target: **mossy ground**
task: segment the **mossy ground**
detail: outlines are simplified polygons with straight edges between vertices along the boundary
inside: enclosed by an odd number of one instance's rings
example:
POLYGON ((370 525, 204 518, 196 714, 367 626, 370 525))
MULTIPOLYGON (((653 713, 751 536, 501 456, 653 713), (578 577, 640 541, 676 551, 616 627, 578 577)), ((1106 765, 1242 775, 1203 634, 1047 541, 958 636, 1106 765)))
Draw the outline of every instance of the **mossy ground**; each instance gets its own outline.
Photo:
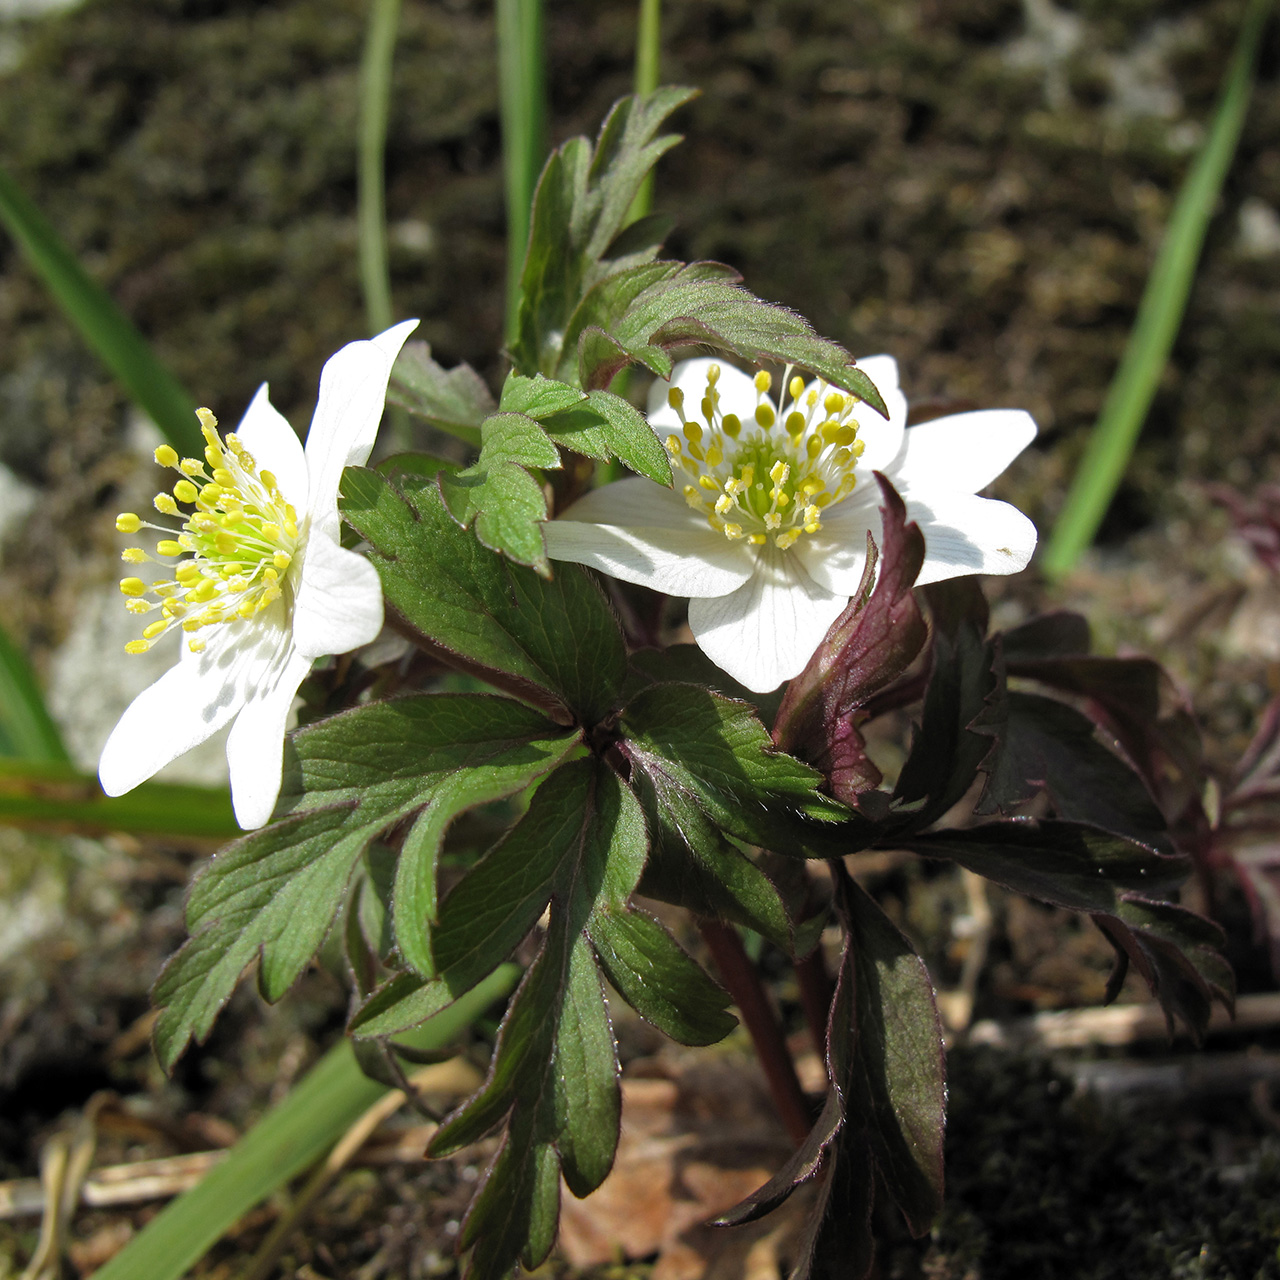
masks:
MULTIPOLYGON (((1244 6, 1239 0, 1078 0, 1055 7, 1030 0, 670 0, 664 7, 664 78, 704 90, 677 123, 689 140, 662 162, 656 204, 677 216, 673 253, 729 261, 757 294, 792 306, 856 352, 892 351, 912 399, 1030 408, 1043 435, 997 488, 1048 527, 1114 369, 1174 194, 1209 110, 1244 6)), ((232 423, 262 379, 294 423, 306 422, 322 360, 364 328, 355 264, 354 111, 365 5, 354 0, 96 0, 22 30, 23 60, 0 76, 0 157, 199 400, 232 423)), ((1277 677, 1267 653, 1224 649, 1214 615, 1179 614, 1188 599, 1244 574, 1202 484, 1280 481, 1280 245, 1266 231, 1280 204, 1280 47, 1271 33, 1254 102, 1176 348, 1132 468, 1088 571, 1054 596, 1033 581, 1003 590, 1007 613, 1067 600, 1089 612, 1105 644, 1153 645, 1193 687, 1217 760, 1231 760, 1277 677)), ((1275 1275, 1274 1160, 1230 1203, 1194 1144, 1148 1124, 1122 1152, 1112 1123, 1062 1107, 1035 1068, 984 1064, 957 1074, 952 1111, 952 1202, 930 1254, 900 1254, 930 1276, 1275 1275), (1224 1248, 1200 1258, 1201 1220, 1224 1248)), ((282 1058, 299 1070, 341 1023, 341 996, 322 974, 268 1018, 245 996, 173 1084, 162 1084, 145 1054, 108 1062, 104 1051, 143 1010, 156 964, 180 939, 181 884, 192 859, 165 851, 23 838, 4 850, 6 891, 48 908, 51 925, 7 959, 0 1082, 11 1105, 62 1061, 69 1073, 4 1130, 4 1171, 30 1171, 40 1128, 103 1082, 152 1095, 161 1109, 205 1108, 243 1121, 265 1102, 282 1058)), ((388 166, 392 272, 397 312, 419 317, 438 358, 499 377, 504 240, 491 4, 478 0, 405 5, 397 54, 388 166)), ((125 404, 7 241, 0 243, 0 460, 43 489, 38 512, 8 540, 0 567, 0 617, 41 663, 66 632, 82 585, 111 575, 117 493, 129 475, 125 404)), ((447 1274, 450 1188, 360 1173, 341 1185, 295 1274, 355 1275, 383 1250, 389 1275, 447 1274)), ((629 89, 634 6, 548 0, 554 140, 595 128, 609 102, 629 89)), ((1096 975, 1091 951, 1058 980, 1080 999, 1096 975)), ((0 1259, 22 1255, 31 1233, 2 1229, 0 1259)))

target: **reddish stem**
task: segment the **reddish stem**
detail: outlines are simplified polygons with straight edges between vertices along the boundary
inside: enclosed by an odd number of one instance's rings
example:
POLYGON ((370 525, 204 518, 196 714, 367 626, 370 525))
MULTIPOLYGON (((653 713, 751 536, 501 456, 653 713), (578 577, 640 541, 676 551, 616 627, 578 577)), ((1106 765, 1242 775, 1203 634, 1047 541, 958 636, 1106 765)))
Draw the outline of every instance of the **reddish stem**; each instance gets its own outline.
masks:
POLYGON ((812 1125, 812 1116, 780 1027, 768 1000, 758 974, 734 929, 719 922, 703 920, 699 924, 700 931, 712 955, 726 988, 736 1004, 753 1042, 781 1120, 795 1146, 799 1147, 806 1140, 812 1125))

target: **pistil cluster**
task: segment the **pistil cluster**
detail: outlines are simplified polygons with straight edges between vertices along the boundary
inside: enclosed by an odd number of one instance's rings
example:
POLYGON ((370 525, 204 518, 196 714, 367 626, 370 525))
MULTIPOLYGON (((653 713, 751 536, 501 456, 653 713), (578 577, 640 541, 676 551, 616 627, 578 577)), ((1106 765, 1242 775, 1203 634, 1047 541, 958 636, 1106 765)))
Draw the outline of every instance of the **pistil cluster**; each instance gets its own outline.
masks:
POLYGON ((673 386, 667 400, 681 421, 681 433, 668 435, 665 447, 688 479, 681 489, 689 506, 705 511, 709 524, 731 541, 745 538, 751 545, 764 546, 771 540, 780 551, 789 549, 803 536, 821 530, 823 510, 847 497, 856 486, 855 468, 864 446, 857 438, 856 398, 818 381, 808 386, 787 367, 777 407, 769 396, 773 382, 767 370, 755 374, 757 402, 753 420, 744 423, 737 414, 721 412, 719 388, 720 365, 710 364, 698 417, 686 417, 684 393, 673 386))
POLYGON ((208 408, 197 411, 206 444, 204 460, 180 457, 172 447, 164 444, 155 450, 156 463, 177 471, 180 477, 170 491, 157 493, 153 505, 162 515, 186 517, 179 530, 145 521, 132 512, 117 516, 117 530, 131 534, 145 527, 163 535, 152 554, 141 548, 129 548, 121 555, 126 564, 162 564, 170 575, 148 583, 139 577, 127 577, 119 584, 130 612, 139 615, 159 614, 125 650, 131 654, 146 652, 157 639, 176 627, 188 634, 188 648, 197 653, 205 648, 204 629, 254 617, 280 598, 288 586, 287 576, 301 539, 296 510, 284 498, 271 471, 261 470, 234 433, 219 437, 216 420, 208 408))

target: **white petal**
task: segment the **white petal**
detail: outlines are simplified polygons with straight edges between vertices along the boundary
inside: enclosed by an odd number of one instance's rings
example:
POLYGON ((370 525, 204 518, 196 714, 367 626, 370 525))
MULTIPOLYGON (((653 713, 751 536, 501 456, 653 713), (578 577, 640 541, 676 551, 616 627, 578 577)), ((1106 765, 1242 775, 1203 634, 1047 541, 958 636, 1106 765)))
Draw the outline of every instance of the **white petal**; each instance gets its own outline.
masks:
POLYGON ((904 495, 914 487, 965 494, 975 494, 1001 474, 1034 438, 1037 430, 1034 420, 1024 410, 981 410, 937 419, 906 430, 904 450, 892 469, 895 484, 904 495))
POLYGON ((792 550, 812 579, 826 590, 845 598, 852 596, 860 588, 866 560, 867 533, 871 532, 878 546, 882 543, 880 513, 868 501, 850 498, 823 512, 821 531, 802 536, 792 550))
POLYGON ((757 574, 732 594, 713 599, 693 599, 689 606, 689 624, 700 647, 715 663, 749 689, 765 693, 801 671, 848 600, 827 591, 812 580, 792 554, 770 550, 767 558, 762 554, 757 574))
POLYGON ((345 653, 377 638, 383 624, 383 605, 381 584, 376 569, 365 557, 343 548, 322 532, 312 531, 306 547, 293 614, 293 638, 295 647, 308 661, 324 655, 345 653))
POLYGON ((235 721, 226 744, 234 811, 238 824, 246 830, 260 827, 270 820, 281 785, 284 736, 291 707, 298 688, 310 669, 311 660, 294 651, 283 654, 254 690, 235 721))
POLYGON ((215 734, 240 710, 256 677, 270 667, 275 650, 286 636, 277 626, 270 629, 270 642, 262 648, 263 630, 256 620, 220 627, 201 654, 191 654, 184 641, 179 662, 134 699, 114 728, 102 752, 98 774, 104 791, 111 796, 122 795, 153 775, 156 771, 215 734))
POLYGON ((336 496, 343 467, 363 464, 371 451, 383 413, 387 383, 396 355, 417 322, 407 320, 369 341, 350 342, 327 361, 321 373, 319 398, 305 447, 310 487, 307 507, 312 524, 336 539, 339 521, 336 509, 336 496))
POLYGON ((588 492, 558 517, 556 522, 579 521, 628 527, 711 532, 704 513, 699 509, 691 508, 682 496, 664 486, 643 478, 629 478, 601 486, 588 492))
POLYGON ((1005 575, 1021 571, 1029 561, 1036 547, 1037 533, 1033 523, 1012 505, 971 495, 912 494, 906 501, 908 518, 919 522, 926 544, 926 555, 918 585, 976 573, 1005 575))
POLYGON ((570 520, 555 520, 542 525, 549 557, 593 567, 611 576, 672 595, 691 597, 723 595, 736 589, 750 577, 754 562, 753 551, 741 541, 731 542, 704 523, 702 530, 680 530, 660 527, 628 528, 570 520))
POLYGON ((260 471, 267 470, 274 474, 285 498, 299 512, 307 510, 308 485, 307 466, 302 446, 292 427, 269 401, 268 384, 262 383, 236 429, 237 437, 253 457, 260 471))
POLYGON ((668 394, 671 387, 677 387, 684 392, 686 418, 702 421, 700 405, 706 390, 707 369, 715 363, 722 369, 717 385, 722 413, 734 413, 746 422, 752 418, 759 400, 752 375, 719 358, 700 357, 676 363, 670 381, 658 379, 649 387, 648 418, 651 426, 664 435, 680 429, 679 417, 669 405, 668 394))
POLYGON ((866 374, 876 386, 889 411, 888 421, 866 403, 856 405, 852 413, 858 424, 858 437, 865 448, 858 465, 859 472, 883 471, 893 463, 901 448, 907 413, 907 401, 899 387, 896 361, 888 354, 857 359, 857 368, 866 374))

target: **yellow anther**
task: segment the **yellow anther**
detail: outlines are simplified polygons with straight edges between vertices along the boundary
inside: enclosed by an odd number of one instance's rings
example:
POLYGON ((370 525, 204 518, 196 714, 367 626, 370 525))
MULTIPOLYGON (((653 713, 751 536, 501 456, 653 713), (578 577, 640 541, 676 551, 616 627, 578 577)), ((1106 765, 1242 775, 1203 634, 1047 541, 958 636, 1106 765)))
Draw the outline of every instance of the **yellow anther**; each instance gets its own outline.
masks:
POLYGON ((224 514, 219 518, 219 522, 222 527, 229 529, 242 522, 246 516, 243 507, 237 506, 232 506, 227 508, 224 514))
POLYGON ((667 393, 667 398, 669 406, 677 411, 682 408, 684 400, 684 394, 682 389, 677 386, 672 386, 667 393))
POLYGON ((222 463, 224 455, 220 447, 211 444, 205 448, 204 453, 205 460, 208 466, 213 470, 220 469, 220 464, 222 463))
POLYGON ((242 576, 237 575, 227 580, 227 589, 233 593, 238 594, 244 591, 248 585, 248 581, 242 576))
POLYGON ((135 577, 121 579, 119 586, 120 591, 127 597, 141 597, 148 590, 142 580, 135 577))
POLYGON ((721 373, 721 367, 717 364, 713 363, 708 367, 706 375, 708 386, 714 387, 719 380, 721 373))
POLYGON ((194 638, 188 641, 188 650, 194 654, 202 653, 205 648, 205 642, 196 638, 194 638))
POLYGON ((173 487, 173 494, 177 500, 187 504, 195 504, 199 496, 199 490, 187 479, 181 479, 173 487))
POLYGON ((159 599, 164 600, 174 595, 178 588, 173 583, 166 580, 161 580, 152 583, 151 590, 159 599))
MULTIPOLYGON (((259 477, 264 487, 273 495, 278 491, 278 482, 273 472, 266 470, 259 472, 259 477)), ((249 458, 250 470, 253 459, 249 458)), ((248 459, 248 454, 244 456, 248 459)))
POLYGON ((236 613, 240 618, 245 619, 252 617, 256 610, 257 606, 255 601, 251 600, 246 600, 237 608, 236 613))
POLYGON ((700 487, 709 492, 719 492, 719 486, 714 478, 705 474, 699 477, 698 483, 700 487))
POLYGON ((167 620, 157 620, 144 628, 142 634, 144 639, 148 640, 152 640, 165 632, 168 628, 170 624, 167 620))
POLYGON ((136 564, 140 564, 148 562, 151 559, 144 549, 140 548, 127 548, 121 554, 121 558, 125 563, 136 564))
POLYGON ((856 427, 849 424, 845 424, 837 427, 833 437, 835 443, 841 446, 848 446, 852 444, 856 437, 856 427))
POLYGON ((167 539, 157 542, 157 553, 162 556, 171 557, 182 555, 185 549, 179 542, 171 539, 167 539))
POLYGON ((205 603, 214 597, 219 592, 219 586, 213 578, 203 578, 188 594, 188 601, 196 603, 205 603))
POLYGON ((851 454, 856 459, 861 457, 865 450, 865 442, 860 440, 855 440, 850 447, 851 454))
POLYGON ((750 545, 761 546, 767 542, 767 538, 765 534, 761 533, 753 533, 747 539, 750 545))
POLYGON ((677 458, 681 455, 682 449, 682 442, 678 436, 673 434, 668 436, 665 441, 665 447, 672 456, 677 458))
POLYGON ((214 482, 224 488, 231 489, 236 487, 236 479, 232 472, 222 467, 215 467, 212 473, 214 482))
POLYGON ((168 617, 174 619, 180 618, 187 612, 187 606, 182 601, 174 599, 170 599, 165 601, 162 607, 163 613, 168 617))
POLYGON ((741 431, 741 419, 735 414, 730 413, 723 416, 721 426, 724 433, 731 439, 737 439, 741 431))
POLYGON ((824 490, 826 486, 824 480, 819 477, 813 477, 806 481, 800 488, 800 492, 807 496, 811 496, 824 490))
POLYGON ((718 441, 714 441, 707 449, 705 459, 707 466, 713 468, 720 466, 723 461, 724 453, 721 445, 718 441))
POLYGON ((117 532, 128 533, 136 532, 142 527, 142 522, 138 515, 131 513, 120 513, 115 520, 117 532))
POLYGON ((805 404, 809 410, 815 408, 818 402, 818 392, 816 388, 810 388, 805 395, 805 404))
POLYGON ((771 390, 772 380, 770 373, 766 370, 759 370, 754 377, 754 384, 757 390, 761 395, 766 394, 771 390))
POLYGON ((775 414, 772 404, 765 402, 756 407, 755 416, 756 421, 763 429, 767 430, 772 427, 775 420, 775 414))
POLYGON ((822 527, 820 521, 816 520, 806 521, 803 526, 803 531, 811 534, 819 531, 822 527))
POLYGON ((225 492, 222 487, 215 484, 210 483, 205 485, 199 496, 201 508, 212 509, 223 497, 225 492))
POLYGON ((191 477, 198 476, 202 474, 204 470, 204 465, 200 460, 193 458, 184 458, 179 465, 179 469, 185 475, 191 477))
POLYGON ((179 461, 179 457, 176 451, 168 444, 162 444, 155 449, 154 456, 156 463, 164 467, 169 468, 177 466, 179 461))
POLYGON ((804 415, 797 411, 793 411, 787 417, 784 424, 787 432, 793 439, 797 439, 805 428, 805 420, 804 415))
POLYGON ((714 509, 716 513, 722 516, 735 506, 732 496, 728 494, 722 494, 716 501, 714 505, 714 509))
POLYGON ((278 542, 281 535, 281 531, 279 525, 271 522, 268 522, 262 525, 261 530, 263 538, 270 542, 278 542))
POLYGON ((804 391, 804 381, 800 376, 796 375, 791 378, 788 389, 793 400, 799 400, 804 391))
MULTIPOLYGON (((285 521, 284 532, 291 540, 298 538, 298 529, 296 523, 296 517, 291 516, 285 521)), ((292 507, 289 511, 292 512, 292 507)))
POLYGON ((125 646, 125 653, 131 655, 137 655, 147 652, 151 646, 149 642, 145 640, 134 640, 129 642, 125 646))
POLYGON ((703 434, 703 428, 697 421, 686 421, 683 426, 683 436, 692 444, 700 444, 703 434))
POLYGON ((281 571, 286 570, 292 561, 292 557, 286 553, 278 550, 273 557, 273 563, 276 568, 281 571))
POLYGON ((243 573, 244 566, 237 562, 229 562, 221 566, 220 575, 222 578, 227 579, 243 573))
POLYGON ((824 410, 831 416, 839 416, 847 409, 846 397, 834 390, 828 392, 823 401, 824 410))
MULTIPOLYGON (((688 446, 688 453, 691 458, 700 462, 705 459, 705 454, 701 446, 691 441, 688 446)), ((697 468, 690 466, 686 458, 685 465, 691 470, 697 471, 697 468)))
POLYGON ((264 571, 264 579, 266 582, 274 584, 278 581, 278 575, 275 569, 271 567, 267 567, 264 571))
POLYGON ((698 508, 702 506, 702 501, 695 486, 690 484, 684 486, 682 492, 688 505, 692 508, 698 508))
POLYGON ((814 505, 818 506, 820 510, 824 508, 834 500, 835 495, 830 493, 820 493, 814 500, 814 505))
POLYGON ((214 440, 217 440, 216 433, 217 419, 209 409, 203 407, 196 410, 196 415, 199 421, 202 432, 208 440, 212 434, 214 440))
POLYGON ((848 465, 852 458, 849 448, 838 448, 832 456, 832 461, 838 466, 842 468, 848 465))
POLYGON ((754 464, 749 464, 742 468, 741 477, 741 481, 744 488, 749 488, 754 481, 754 464))
POLYGON ((776 460, 768 473, 775 485, 780 485, 786 482, 789 477, 790 471, 790 466, 782 461, 776 460))
POLYGON ((741 526, 735 523, 726 523, 724 527, 724 533, 727 538, 731 540, 736 540, 742 537, 744 532, 741 526))
POLYGON ((800 530, 792 528, 775 535, 775 546, 780 550, 787 550, 797 541, 800 536, 800 530))
POLYGON ((806 441, 805 449, 807 456, 810 460, 816 459, 824 447, 822 439, 819 435, 810 435, 806 441))
POLYGON ((764 521, 766 529, 772 531, 781 527, 781 517, 776 513, 771 512, 764 516, 764 521))
POLYGON ((701 412, 703 417, 710 425, 714 425, 714 403, 709 395, 702 398, 700 405, 701 412))
POLYGON ((218 552, 224 555, 230 554, 237 548, 237 539, 231 534, 224 531, 217 533, 214 537, 214 542, 218 552))
POLYGON ((173 497, 168 493, 158 493, 153 500, 153 504, 158 511, 165 515, 176 516, 180 514, 179 509, 173 497))
POLYGON ((144 615, 152 611, 154 606, 142 599, 129 599, 126 603, 126 608, 129 613, 136 615, 144 615))
POLYGON ((806 523, 806 531, 812 531, 807 528, 808 523, 819 520, 820 513, 820 508, 813 504, 809 504, 804 511, 804 520, 806 523))

